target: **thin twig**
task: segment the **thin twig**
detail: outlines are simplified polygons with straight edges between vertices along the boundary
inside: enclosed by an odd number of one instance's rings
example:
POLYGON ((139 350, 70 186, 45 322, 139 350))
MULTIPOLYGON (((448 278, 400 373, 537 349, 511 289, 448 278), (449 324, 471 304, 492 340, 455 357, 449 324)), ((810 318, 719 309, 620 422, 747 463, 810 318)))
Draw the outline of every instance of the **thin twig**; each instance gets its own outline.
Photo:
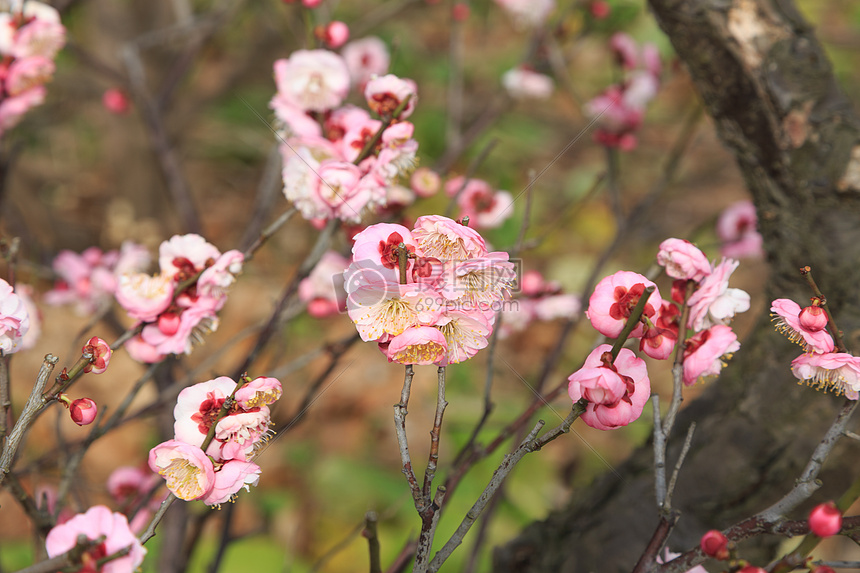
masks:
POLYGON ((671 478, 667 487, 665 501, 662 508, 665 512, 671 509, 671 500, 674 489, 681 467, 690 448, 693 435, 696 427, 696 423, 692 422, 689 427, 682 449, 673 471, 671 478))
POLYGON ((413 469, 407 441, 405 422, 409 397, 411 392, 411 386, 414 375, 413 365, 406 365, 403 385, 400 402, 394 405, 394 412, 395 430, 399 447, 403 474, 405 475, 410 488, 416 509, 420 514, 424 509, 424 498, 413 469))
POLYGON ((364 528, 361 534, 368 540, 369 558, 369 573, 381 573, 380 543, 377 533, 377 527, 378 517, 375 511, 368 511, 365 516, 364 528))
POLYGON ((581 400, 574 404, 570 413, 561 424, 538 439, 537 435, 545 424, 542 420, 538 422, 517 449, 503 460, 479 498, 468 512, 452 536, 430 562, 429 571, 435 573, 462 542, 464 537, 513 468, 527 453, 539 450, 548 443, 561 435, 570 431, 570 425, 585 411, 586 403, 581 400))
POLYGON ((445 409, 448 403, 445 399, 445 390, 446 368, 441 365, 438 369, 438 385, 437 404, 433 428, 430 433, 431 437, 430 451, 422 490, 424 498, 429 501, 431 493, 432 482, 435 476, 439 455, 439 442, 443 417, 445 409))
POLYGON ((4 444, 2 454, 0 458, 0 484, 2 484, 9 472, 17 450, 24 436, 39 412, 47 405, 48 401, 44 399, 42 395, 53 370, 57 363, 58 358, 48 353, 44 359, 35 383, 25 407, 4 444))

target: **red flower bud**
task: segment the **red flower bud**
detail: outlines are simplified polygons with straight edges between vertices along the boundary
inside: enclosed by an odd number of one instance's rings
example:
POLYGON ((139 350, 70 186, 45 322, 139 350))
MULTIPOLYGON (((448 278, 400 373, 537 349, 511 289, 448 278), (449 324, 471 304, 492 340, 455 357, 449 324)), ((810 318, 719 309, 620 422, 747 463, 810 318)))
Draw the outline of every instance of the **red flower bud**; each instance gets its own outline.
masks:
POLYGON ((812 570, 812 573, 835 573, 835 571, 831 568, 827 566, 819 566, 812 570))
POLYGON ((814 534, 820 537, 829 537, 839 532, 842 525, 842 515, 832 501, 817 506, 811 511, 808 518, 810 529, 814 534))
POLYGON ((804 328, 812 332, 816 332, 824 329, 828 322, 826 314, 822 308, 817 306, 810 306, 803 308, 799 314, 799 322, 804 328))
POLYGON ((70 416, 73 421, 80 426, 88 425, 93 422, 97 414, 97 405, 91 398, 82 398, 73 401, 69 406, 70 416))
POLYGON ((611 11, 611 7, 607 1, 603 0, 596 0, 591 3, 589 8, 591 13, 594 18, 599 20, 604 19, 609 16, 611 11))
POLYGON ((719 530, 710 530, 703 535, 700 542, 700 546, 704 554, 719 560, 725 560, 729 559, 728 540, 719 530))
POLYGON ((768 573, 765 569, 751 565, 747 565, 738 571, 738 573, 768 573))

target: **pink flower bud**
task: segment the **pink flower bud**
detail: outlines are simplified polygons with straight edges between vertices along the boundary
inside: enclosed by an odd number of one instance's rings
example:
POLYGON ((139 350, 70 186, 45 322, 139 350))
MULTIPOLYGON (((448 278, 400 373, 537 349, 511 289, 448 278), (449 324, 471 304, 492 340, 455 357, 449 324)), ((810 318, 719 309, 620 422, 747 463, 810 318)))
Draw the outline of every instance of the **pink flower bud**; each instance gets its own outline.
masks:
POLYGON ((591 3, 589 8, 591 13, 594 18, 599 20, 607 18, 611 12, 611 8, 608 2, 604 0, 596 0, 591 3))
POLYGON ((801 325, 806 329, 812 332, 817 332, 822 330, 826 327, 828 320, 823 308, 816 306, 809 306, 802 309, 798 317, 801 325))
POLYGON ((324 28, 324 41, 329 48, 336 49, 341 47, 348 41, 350 34, 349 28, 344 22, 338 21, 332 21, 324 28))
POLYGON ((158 328, 165 336, 171 336, 177 332, 179 328, 181 320, 179 314, 171 312, 167 312, 158 317, 158 328))
POLYGON ((728 540, 719 530, 710 530, 703 535, 700 541, 700 546, 704 554, 719 560, 725 560, 729 559, 728 540))
POLYGON ((82 398, 73 401, 69 406, 70 416, 73 421, 80 426, 88 425, 94 421, 98 412, 97 405, 91 398, 82 398))
POLYGON ((833 501, 818 505, 810 512, 808 520, 811 532, 820 537, 828 537, 834 535, 840 531, 842 524, 842 515, 833 501))
POLYGON ((128 97, 120 88, 110 88, 104 92, 102 99, 102 103, 106 110, 117 115, 128 113, 130 107, 130 102, 128 97))
POLYGON ((83 371, 95 374, 101 374, 107 369, 112 353, 110 346, 105 340, 97 337, 92 337, 82 349, 82 353, 91 354, 93 358, 89 364, 84 367, 83 371))
POLYGON ((315 8, 319 6, 322 2, 322 0, 302 0, 302 5, 307 8, 315 8))
POLYGON ((812 573, 835 573, 835 571, 831 568, 827 566, 819 566, 812 570, 812 573))
POLYGON ((738 571, 738 573, 768 573, 765 569, 751 565, 747 565, 738 571))

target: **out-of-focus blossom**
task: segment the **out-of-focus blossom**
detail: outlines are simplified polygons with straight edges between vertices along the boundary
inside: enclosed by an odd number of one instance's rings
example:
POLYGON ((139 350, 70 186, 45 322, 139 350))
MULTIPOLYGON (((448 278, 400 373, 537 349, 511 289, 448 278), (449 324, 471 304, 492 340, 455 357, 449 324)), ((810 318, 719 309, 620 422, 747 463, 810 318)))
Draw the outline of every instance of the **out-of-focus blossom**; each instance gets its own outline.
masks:
POLYGON ((353 84, 363 94, 365 84, 374 76, 382 76, 388 72, 390 57, 386 44, 380 39, 373 35, 347 43, 340 52, 346 64, 353 84))
POLYGON ((417 86, 413 80, 400 78, 392 74, 372 78, 365 86, 364 93, 369 108, 382 117, 390 117, 408 98, 408 102, 397 118, 404 119, 410 116, 414 110, 417 102, 417 86))
POLYGON ((0 350, 4 354, 10 354, 22 349, 22 341, 30 327, 30 320, 26 305, 21 298, 5 280, 0 279, 0 350))
POLYGON ((20 298, 23 304, 29 320, 29 327, 23 335, 20 344, 20 350, 26 350, 35 346, 41 334, 42 318, 41 312, 36 305, 33 299, 33 286, 17 282, 14 291, 20 298))
POLYGON ((118 88, 109 88, 103 93, 102 100, 102 104, 107 111, 114 114, 121 115, 127 113, 130 109, 131 104, 129 99, 125 92, 118 88))
POLYGON ((504 73, 502 77, 502 85, 510 96, 515 99, 528 100, 544 100, 549 98, 552 94, 554 90, 554 82, 549 76, 537 72, 525 66, 520 66, 504 73))
POLYGON ((350 33, 348 25, 341 21, 331 21, 324 27, 323 40, 329 48, 336 49, 341 47, 348 41, 350 33))
POLYGON ((506 11, 513 21, 515 26, 522 29, 531 28, 539 26, 545 22, 549 15, 555 8, 556 3, 555 0, 495 0, 496 4, 506 11))
POLYGON ((347 95, 350 85, 350 78, 346 63, 338 54, 325 50, 297 50, 291 54, 290 58, 277 60, 274 64, 275 81, 279 93, 290 103, 305 111, 325 111, 338 106, 347 95))
POLYGON ((130 529, 125 515, 112 512, 109 508, 100 505, 91 507, 85 513, 76 515, 64 523, 56 526, 46 536, 45 543, 48 556, 52 558, 66 553, 77 545, 78 537, 81 536, 94 541, 104 536, 104 541, 92 548, 85 554, 81 556, 82 571, 96 571, 96 562, 100 559, 130 547, 128 554, 106 563, 97 570, 103 573, 128 573, 137 569, 141 564, 147 551, 130 529))
POLYGON ((744 200, 732 204, 722 212, 717 221, 716 228, 716 233, 722 244, 720 250, 722 256, 733 258, 755 258, 765 255, 762 247, 763 239, 757 229, 757 215, 755 207, 751 200, 744 200))
POLYGON ((310 315, 319 318, 333 315, 346 310, 346 294, 344 290, 343 272, 349 265, 348 259, 333 251, 327 251, 308 276, 300 282, 298 290, 299 299, 306 304, 310 315))
POLYGON ((413 172, 410 180, 410 184, 413 191, 420 197, 429 197, 435 195, 441 187, 441 180, 438 174, 430 168, 424 167, 420 167, 413 172))
POLYGON ((589 6, 589 10, 591 14, 595 19, 600 20, 607 18, 611 12, 611 7, 609 3, 605 0, 593 0, 589 6))
POLYGON ((508 191, 494 191, 487 181, 479 179, 465 179, 462 175, 449 180, 445 185, 445 191, 450 197, 455 197, 460 210, 460 217, 469 217, 470 224, 478 228, 496 228, 513 215, 513 198, 508 191))

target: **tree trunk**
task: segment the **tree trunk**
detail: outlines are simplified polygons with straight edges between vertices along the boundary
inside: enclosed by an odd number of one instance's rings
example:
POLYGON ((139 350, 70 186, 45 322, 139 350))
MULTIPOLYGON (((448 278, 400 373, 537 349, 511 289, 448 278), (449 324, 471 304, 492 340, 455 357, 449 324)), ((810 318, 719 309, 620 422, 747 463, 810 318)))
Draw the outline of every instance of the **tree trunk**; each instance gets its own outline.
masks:
MULTIPOLYGON (((734 154, 759 211, 759 224, 771 269, 767 296, 792 298, 802 304, 811 294, 797 271, 808 264, 835 313, 849 347, 856 346, 860 324, 860 152, 857 115, 835 81, 829 62, 810 28, 789 0, 648 0, 654 14, 689 71, 724 143, 734 154)), ((784 495, 791 487, 843 401, 797 385, 789 370, 790 362, 800 351, 774 332, 765 316, 721 377, 680 414, 666 462, 672 468, 691 420, 698 424, 692 447, 680 475, 673 504, 682 514, 669 542, 673 549, 692 549, 705 529, 723 528, 763 510, 784 495)), ((609 474, 577 494, 566 509, 526 528, 516 540, 496 550, 494 572, 605 572, 631 570, 647 544, 658 521, 653 482, 653 454, 649 443, 634 453, 618 471, 623 480, 609 474)), ((820 477, 824 485, 813 499, 817 502, 836 497, 849 485, 859 466, 856 455, 840 455, 842 443, 829 458, 820 477)), ((743 558, 767 560, 779 538, 758 538, 741 545, 743 558)))

